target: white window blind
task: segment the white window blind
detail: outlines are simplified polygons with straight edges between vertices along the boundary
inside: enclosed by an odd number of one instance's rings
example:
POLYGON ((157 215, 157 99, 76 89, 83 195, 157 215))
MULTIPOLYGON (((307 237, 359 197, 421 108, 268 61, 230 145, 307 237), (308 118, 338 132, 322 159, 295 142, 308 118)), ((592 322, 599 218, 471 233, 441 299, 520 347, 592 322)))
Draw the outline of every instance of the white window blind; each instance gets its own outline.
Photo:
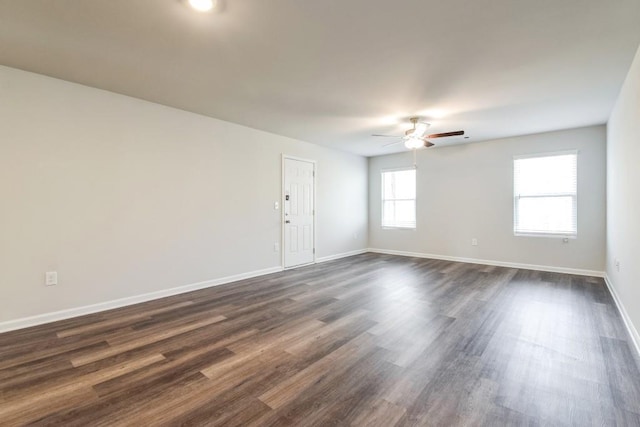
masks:
POLYGON ((577 152, 514 158, 514 231, 516 235, 546 235, 577 236, 577 152))
POLYGON ((382 227, 399 228, 416 228, 416 169, 408 169, 406 170, 382 171, 382 227))

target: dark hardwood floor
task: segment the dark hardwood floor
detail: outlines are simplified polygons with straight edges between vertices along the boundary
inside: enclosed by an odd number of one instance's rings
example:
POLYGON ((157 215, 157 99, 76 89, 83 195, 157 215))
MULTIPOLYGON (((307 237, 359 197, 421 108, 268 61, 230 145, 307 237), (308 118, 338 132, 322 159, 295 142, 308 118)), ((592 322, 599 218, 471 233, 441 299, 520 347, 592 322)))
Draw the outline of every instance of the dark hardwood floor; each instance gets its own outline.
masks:
POLYGON ((29 424, 75 426, 126 425, 324 426, 331 425, 388 426, 439 425, 640 425, 640 370, 622 322, 602 279, 432 260, 366 254, 101 313, 0 335, 0 426, 29 424))

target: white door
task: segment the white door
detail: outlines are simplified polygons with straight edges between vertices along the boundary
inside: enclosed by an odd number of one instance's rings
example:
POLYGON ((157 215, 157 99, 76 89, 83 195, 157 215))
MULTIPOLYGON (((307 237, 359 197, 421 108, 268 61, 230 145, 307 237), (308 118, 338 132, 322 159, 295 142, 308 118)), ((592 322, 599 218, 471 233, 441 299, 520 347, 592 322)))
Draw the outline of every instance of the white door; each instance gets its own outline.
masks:
POLYGON ((311 162, 287 158, 284 158, 284 192, 283 196, 284 206, 284 267, 288 268, 314 262, 315 245, 314 240, 314 204, 315 164, 311 162))

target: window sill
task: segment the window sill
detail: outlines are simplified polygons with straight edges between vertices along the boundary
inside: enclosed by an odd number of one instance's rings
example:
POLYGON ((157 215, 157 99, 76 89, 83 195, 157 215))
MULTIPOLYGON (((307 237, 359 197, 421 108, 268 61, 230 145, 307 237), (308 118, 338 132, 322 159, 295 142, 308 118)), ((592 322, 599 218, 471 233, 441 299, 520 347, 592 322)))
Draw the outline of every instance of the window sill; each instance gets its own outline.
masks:
POLYGON ((529 233, 515 232, 514 235, 516 237, 539 237, 548 238, 569 239, 577 239, 577 235, 570 234, 548 233, 529 233))
POLYGON ((384 230, 404 230, 415 231, 416 229, 416 227, 411 227, 393 226, 382 226, 381 228, 384 230))

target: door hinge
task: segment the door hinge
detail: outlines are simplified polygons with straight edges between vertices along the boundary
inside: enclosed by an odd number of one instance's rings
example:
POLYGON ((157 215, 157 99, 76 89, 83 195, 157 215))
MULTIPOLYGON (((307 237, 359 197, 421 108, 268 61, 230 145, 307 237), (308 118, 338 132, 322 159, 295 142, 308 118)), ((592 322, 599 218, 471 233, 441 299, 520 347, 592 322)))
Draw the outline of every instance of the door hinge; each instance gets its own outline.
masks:
POLYGON ((314 247, 313 249, 313 254, 315 254, 315 250, 316 251, 314 247))
POLYGON ((315 177, 315 171, 313 171, 312 174, 313 177, 315 177))

